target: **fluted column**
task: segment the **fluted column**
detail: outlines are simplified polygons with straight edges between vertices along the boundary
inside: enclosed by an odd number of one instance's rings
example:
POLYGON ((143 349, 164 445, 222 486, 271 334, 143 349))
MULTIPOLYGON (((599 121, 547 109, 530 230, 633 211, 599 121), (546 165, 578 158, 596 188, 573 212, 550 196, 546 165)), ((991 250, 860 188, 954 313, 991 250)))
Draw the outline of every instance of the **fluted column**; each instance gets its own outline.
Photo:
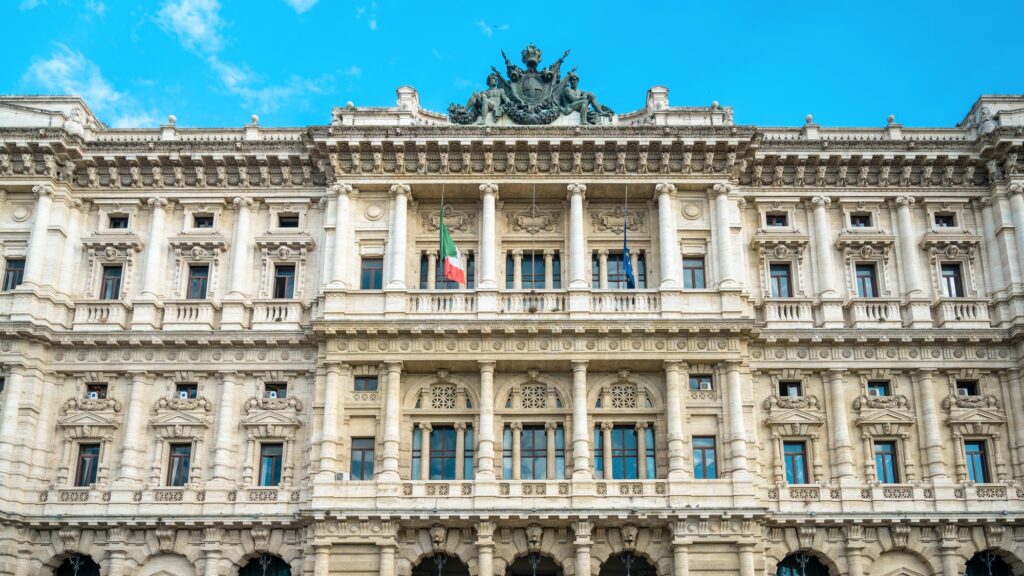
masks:
MULTIPOLYGON (((948 476, 944 456, 944 445, 940 430, 940 418, 938 414, 935 394, 934 371, 926 369, 916 371, 914 381, 921 405, 922 423, 925 445, 925 477, 937 481, 948 481, 948 476)), ((958 454, 959 446, 954 451, 958 454)))
POLYGON ((586 186, 578 183, 568 184, 568 198, 570 206, 570 243, 570 288, 587 288, 589 284, 586 274, 586 255, 584 231, 584 212, 583 201, 585 197, 586 186))
POLYGON ((914 197, 900 196, 895 199, 897 206, 901 257, 905 286, 904 297, 920 297, 925 296, 920 271, 920 262, 917 244, 917 235, 913 225, 911 209, 915 202, 914 197))
POLYGON ((1001 291, 1007 288, 1007 278, 1003 274, 1004 266, 1009 265, 1009 262, 1004 263, 999 247, 999 241, 997 237, 992 198, 984 197, 979 200, 982 214, 984 241, 987 251, 988 263, 987 270, 992 291, 1001 291))
POLYGON ((329 576, 329 562, 331 545, 326 543, 318 543, 313 545, 314 551, 314 567, 313 572, 314 576, 329 576))
POLYGON ((838 297, 834 273, 832 247, 832 230, 830 225, 828 211, 832 200, 826 196, 814 196, 811 201, 814 205, 814 248, 816 257, 819 297, 838 297))
POLYGON ((602 436, 602 458, 603 478, 606 480, 614 479, 613 468, 612 441, 612 431, 615 425, 610 421, 605 421, 600 423, 600 428, 602 436))
POLYGON ((81 249, 80 228, 82 216, 83 202, 75 200, 69 203, 67 232, 67 236, 63 244, 59 279, 57 287, 70 297, 74 296, 76 292, 76 278, 77 266, 81 249))
POLYGON ((496 270, 496 201, 498 197, 498 185, 490 183, 486 183, 479 186, 482 200, 480 259, 480 279, 478 283, 478 288, 492 290, 497 289, 496 270))
POLYGON ((147 203, 151 210, 151 216, 149 232, 146 244, 145 268, 141 293, 141 297, 145 299, 157 299, 162 296, 161 277, 165 269, 163 262, 163 255, 166 250, 165 237, 165 219, 168 202, 166 198, 155 197, 148 199, 147 203))
POLYGON ((725 366, 727 384, 726 389, 726 403, 728 411, 730 456, 731 462, 730 470, 733 477, 746 478, 749 474, 747 459, 746 435, 743 410, 741 377, 739 364, 735 362, 727 362, 725 366))
POLYGON ((480 412, 479 416, 480 428, 477 432, 477 471, 476 478, 480 481, 495 481, 494 460, 494 394, 493 383, 495 367, 495 361, 482 361, 478 363, 480 370, 480 412))
POLYGON ((390 236, 387 246, 389 272, 387 288, 395 289, 406 289, 407 216, 410 187, 404 184, 395 184, 390 187, 390 193, 394 200, 394 204, 391 228, 389 232, 390 236))
POLYGON ((1012 221, 1014 225, 1014 234, 1017 251, 1018 260, 1018 264, 1021 276, 1024 277, 1024 186, 1018 183, 1015 183, 1010 185, 1008 190, 1012 221))
POLYGON ((124 436, 120 468, 119 480, 131 482, 140 482, 145 479, 144 460, 146 453, 146 445, 145 422, 148 416, 148 410, 145 404, 146 400, 149 396, 149 386, 152 377, 144 371, 130 372, 131 386, 124 423, 124 436))
POLYGON ((559 425, 555 422, 546 422, 545 427, 546 453, 545 465, 546 463, 545 478, 548 480, 556 480, 556 436, 559 425))
POLYGON ((638 422, 635 426, 637 437, 637 471, 638 479, 643 480, 647 479, 647 446, 646 431, 650 425, 648 422, 638 422))
POLYGON ((340 441, 338 426, 339 414, 343 409, 345 384, 352 378, 352 368, 347 364, 327 364, 326 369, 320 454, 320 470, 329 481, 341 467, 338 457, 338 448, 340 441))
POLYGON ((668 478, 673 479, 681 479, 685 477, 685 443, 683 429, 682 392, 680 381, 680 363, 675 361, 666 361, 664 365, 666 380, 666 413, 668 444, 668 478))
POLYGON ((730 186, 723 184, 715 184, 712 189, 715 200, 715 235, 717 247, 716 261, 719 274, 719 287, 735 287, 738 283, 735 274, 735 269, 733 261, 732 238, 730 226, 730 206, 729 195, 732 190, 730 186))
POLYGON ((580 520, 575 522, 573 526, 575 537, 574 543, 575 547, 575 560, 576 564, 575 571, 575 576, 591 576, 592 571, 591 562, 591 549, 593 542, 591 538, 591 533, 593 529, 593 523, 586 520, 580 520))
POLYGON ((677 289, 681 287, 681 259, 675 213, 675 197, 676 189, 675 185, 667 183, 660 183, 655 186, 658 198, 659 238, 661 289, 677 289))
POLYGON ((517 290, 522 289, 522 262, 523 250, 517 248, 512 251, 513 263, 513 289, 517 290))
POLYGON ((456 458, 455 467, 456 479, 465 480, 465 434, 467 427, 466 422, 456 422, 454 426, 456 433, 456 458))
POLYGON ((476 524, 477 538, 476 542, 477 548, 477 569, 478 576, 494 576, 493 562, 494 544, 493 536, 496 528, 496 523, 489 521, 481 521, 476 524))
POLYGON ((37 199, 27 246, 25 268, 23 278, 23 286, 37 287, 42 284, 46 264, 48 237, 48 230, 54 194, 54 189, 48 185, 40 185, 32 188, 37 199))
POLYGON ((400 394, 402 362, 390 361, 385 363, 387 374, 387 383, 384 406, 384 426, 380 480, 384 482, 397 482, 399 478, 399 453, 400 431, 400 394))
POLYGON ((332 193, 336 195, 335 212, 335 223, 333 257, 330 286, 338 289, 349 288, 348 276, 348 257, 354 248, 351 241, 350 216, 350 194, 352 190, 352 185, 335 183, 330 189, 332 193))
POLYGON ((237 211, 231 249, 231 262, 230 275, 228 280, 229 288, 229 296, 238 299, 244 299, 249 289, 247 285, 250 250, 250 211, 254 203, 251 198, 237 197, 233 199, 233 204, 237 211))
POLYGON ((593 476, 590 467, 589 437, 587 415, 587 361, 574 361, 571 363, 573 372, 573 480, 591 480, 593 476))
POLYGON ((242 380, 242 374, 236 371, 227 370, 219 373, 221 378, 220 389, 220 396, 218 400, 213 455, 213 467, 212 478, 219 481, 230 481, 238 476, 234 459, 235 449, 235 432, 238 427, 235 393, 238 385, 242 380))
POLYGON ((835 476, 839 478, 852 478, 854 474, 854 467, 847 415, 847 406, 845 398, 845 371, 837 369, 827 370, 826 377, 829 388, 828 401, 828 416, 831 426, 833 463, 835 476))

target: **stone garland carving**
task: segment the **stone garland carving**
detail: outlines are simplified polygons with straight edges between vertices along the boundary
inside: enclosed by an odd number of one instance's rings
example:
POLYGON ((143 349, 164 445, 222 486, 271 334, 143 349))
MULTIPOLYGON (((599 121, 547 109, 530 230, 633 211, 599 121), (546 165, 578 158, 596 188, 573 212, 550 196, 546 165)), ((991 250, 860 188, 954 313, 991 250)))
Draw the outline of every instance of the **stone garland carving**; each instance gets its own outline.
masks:
POLYGON ((954 407, 959 408, 999 408, 999 400, 993 395, 987 394, 976 396, 948 396, 942 400, 942 407, 948 411, 954 407))
POLYGON ((303 405, 301 401, 293 397, 281 398, 251 397, 244 403, 244 409, 247 414, 256 410, 284 410, 291 409, 297 412, 303 411, 303 405))
POLYGON ((909 409, 910 405, 908 398, 903 394, 888 396, 872 397, 862 394, 855 399, 852 405, 854 410, 859 411, 866 408, 871 409, 909 409))
POLYGON ((621 235, 626 227, 631 231, 641 231, 644 220, 644 212, 636 211, 629 211, 627 215, 624 205, 614 205, 610 210, 591 212, 592 221, 597 231, 609 232, 621 235))
POLYGON ((550 211, 535 209, 531 207, 525 210, 505 212, 510 230, 514 232, 525 232, 531 234, 535 234, 541 232, 555 232, 558 228, 563 214, 559 211, 550 211))
POLYGON ((155 402, 152 408, 152 412, 155 413, 165 410, 185 411, 202 410, 208 413, 213 410, 213 406, 211 402, 203 397, 192 398, 162 397, 155 402))
POLYGON ((815 410, 820 409, 820 403, 818 398, 813 395, 790 397, 783 397, 773 394, 765 399, 762 404, 763 409, 770 410, 775 407, 785 409, 811 409, 815 410))
POLYGON ((71 411, 84 411, 93 412, 98 411, 111 410, 116 413, 121 412, 122 408, 121 402, 111 398, 94 399, 84 398, 70 398, 61 405, 61 413, 65 414, 71 411))
MULTIPOLYGON (((450 204, 444 205, 445 220, 445 224, 450 231, 467 232, 472 232, 474 229, 474 224, 477 216, 477 212, 472 210, 466 211, 456 209, 450 204)), ((422 227, 423 231, 432 232, 439 231, 440 223, 440 210, 435 211, 429 211, 421 213, 422 227)))

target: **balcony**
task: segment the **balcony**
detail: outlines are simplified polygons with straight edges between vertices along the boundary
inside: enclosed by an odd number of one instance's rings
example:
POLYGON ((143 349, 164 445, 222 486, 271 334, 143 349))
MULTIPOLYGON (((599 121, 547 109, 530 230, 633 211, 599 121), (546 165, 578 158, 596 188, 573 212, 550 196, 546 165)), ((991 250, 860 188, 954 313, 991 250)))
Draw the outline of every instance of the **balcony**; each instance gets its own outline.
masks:
POLYGON ((213 329, 216 323, 219 306, 213 302, 192 300, 181 300, 179 301, 168 301, 164 303, 163 328, 167 330, 194 330, 213 329))
POLYGON ((75 329, 84 330, 109 331, 125 330, 129 324, 131 308, 130 304, 116 300, 92 300, 76 302, 73 324, 75 329))
POLYGON ((655 291, 626 290, 622 291, 592 291, 590 297, 590 312, 608 314, 624 313, 631 314, 657 314, 661 312, 661 301, 660 294, 655 291))
POLYGON ((936 327, 965 328, 990 328, 991 324, 987 300, 978 298, 941 298, 931 305, 936 327))
POLYGON ((502 292, 499 297, 499 311, 504 314, 547 314, 568 313, 568 297, 566 291, 529 291, 521 292, 502 292))
POLYGON ((869 298, 855 298, 844 304, 848 325, 853 328, 902 328, 902 320, 900 308, 900 303, 898 299, 869 298))
POLYGON ((272 299, 268 300, 253 300, 251 326, 252 330, 298 330, 302 324, 309 322, 306 316, 307 304, 297 300, 272 299))
POLYGON ((450 291, 430 291, 410 293, 407 303, 407 312, 411 314, 468 314, 477 312, 477 296, 475 292, 462 290, 452 290, 450 291))
POLYGON ((761 305, 761 320, 767 328, 786 329, 814 328, 813 300, 808 298, 780 298, 778 299, 765 299, 761 305))

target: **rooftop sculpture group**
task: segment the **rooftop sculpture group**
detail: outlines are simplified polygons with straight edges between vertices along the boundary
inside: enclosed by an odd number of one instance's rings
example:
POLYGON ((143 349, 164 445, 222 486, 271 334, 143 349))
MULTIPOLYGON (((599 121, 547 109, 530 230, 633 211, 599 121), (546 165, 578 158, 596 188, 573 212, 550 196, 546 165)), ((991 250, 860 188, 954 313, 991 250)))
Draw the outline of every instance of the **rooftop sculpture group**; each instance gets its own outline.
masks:
POLYGON ((502 50, 506 66, 507 80, 494 66, 487 80, 488 89, 473 93, 465 106, 451 104, 448 111, 450 121, 457 124, 495 124, 505 116, 515 125, 545 125, 576 112, 581 124, 598 124, 602 118, 610 117, 615 113, 609 108, 599 103, 593 93, 578 89, 579 80, 574 67, 565 77, 561 76, 560 67, 569 53, 568 49, 556 62, 545 68, 537 70, 543 54, 535 45, 531 44, 521 52, 525 69, 511 62, 502 50))

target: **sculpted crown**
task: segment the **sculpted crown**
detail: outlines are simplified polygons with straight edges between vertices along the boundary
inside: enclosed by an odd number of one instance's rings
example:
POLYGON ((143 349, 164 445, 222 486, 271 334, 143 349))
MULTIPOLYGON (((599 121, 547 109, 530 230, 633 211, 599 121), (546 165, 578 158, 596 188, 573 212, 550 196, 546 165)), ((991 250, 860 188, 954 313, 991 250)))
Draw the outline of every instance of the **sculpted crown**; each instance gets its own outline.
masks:
POLYGON ((539 64, 542 58, 542 51, 536 47, 533 43, 530 43, 521 53, 523 63, 527 65, 527 66, 539 64))

